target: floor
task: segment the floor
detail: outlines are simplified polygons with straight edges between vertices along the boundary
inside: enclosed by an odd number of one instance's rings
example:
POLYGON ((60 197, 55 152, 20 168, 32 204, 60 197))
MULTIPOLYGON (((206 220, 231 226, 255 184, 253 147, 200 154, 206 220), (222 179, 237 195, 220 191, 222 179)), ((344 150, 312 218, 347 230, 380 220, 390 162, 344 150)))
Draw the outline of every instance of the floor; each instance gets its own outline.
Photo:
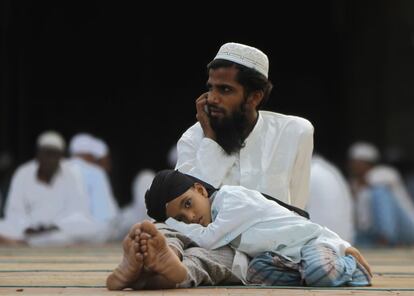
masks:
POLYGON ((105 294, 118 295, 129 295, 133 294, 144 295, 273 295, 281 296, 288 295, 306 295, 313 296, 324 295, 328 296, 335 295, 414 295, 414 248, 379 249, 361 250, 370 263, 374 273, 373 286, 365 288, 326 288, 320 289, 300 287, 296 288, 272 287, 255 288, 249 287, 205 287, 201 288, 149 291, 123 291, 115 292, 107 291, 105 287, 105 280, 107 276, 120 261, 122 254, 120 243, 101 246, 83 246, 54 248, 0 247, 0 295, 101 295, 105 294))

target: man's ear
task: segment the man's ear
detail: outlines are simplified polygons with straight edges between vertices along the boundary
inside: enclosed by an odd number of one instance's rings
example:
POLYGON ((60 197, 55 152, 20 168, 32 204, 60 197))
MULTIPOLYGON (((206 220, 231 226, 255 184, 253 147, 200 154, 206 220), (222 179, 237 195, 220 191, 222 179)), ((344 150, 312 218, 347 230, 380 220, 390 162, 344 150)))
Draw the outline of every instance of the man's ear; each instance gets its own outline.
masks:
POLYGON ((262 90, 259 90, 252 92, 249 96, 246 103, 252 109, 256 110, 258 105, 260 104, 263 99, 264 95, 264 93, 262 90))
POLYGON ((204 196, 208 198, 208 193, 204 186, 201 184, 196 182, 195 184, 194 182, 194 187, 197 191, 198 192, 204 196))

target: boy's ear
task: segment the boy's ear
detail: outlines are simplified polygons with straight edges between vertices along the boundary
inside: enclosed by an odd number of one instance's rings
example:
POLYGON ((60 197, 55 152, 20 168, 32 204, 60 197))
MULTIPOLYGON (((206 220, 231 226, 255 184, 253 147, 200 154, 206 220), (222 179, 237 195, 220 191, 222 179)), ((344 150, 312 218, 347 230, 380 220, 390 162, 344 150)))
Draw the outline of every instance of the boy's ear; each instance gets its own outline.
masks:
POLYGON ((197 183, 194 183, 194 187, 197 191, 198 192, 203 195, 203 196, 208 197, 208 193, 204 186, 199 183, 195 182, 197 183))

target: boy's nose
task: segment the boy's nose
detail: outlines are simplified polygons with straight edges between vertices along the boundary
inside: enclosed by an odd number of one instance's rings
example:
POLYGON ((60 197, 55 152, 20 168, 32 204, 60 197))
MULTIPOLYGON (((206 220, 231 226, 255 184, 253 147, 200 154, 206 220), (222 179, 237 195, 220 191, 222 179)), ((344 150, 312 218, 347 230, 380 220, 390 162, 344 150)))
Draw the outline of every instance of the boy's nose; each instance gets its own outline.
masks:
POLYGON ((188 212, 186 216, 188 222, 191 223, 196 223, 195 220, 196 220, 195 217, 196 217, 194 213, 192 212, 188 212))

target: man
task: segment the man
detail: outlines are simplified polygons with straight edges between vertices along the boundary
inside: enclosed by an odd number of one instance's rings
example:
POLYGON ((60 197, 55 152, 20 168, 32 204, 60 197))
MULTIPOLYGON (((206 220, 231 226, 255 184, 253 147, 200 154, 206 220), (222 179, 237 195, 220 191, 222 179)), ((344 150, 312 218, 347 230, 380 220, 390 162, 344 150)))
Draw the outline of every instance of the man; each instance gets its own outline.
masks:
POLYGON ((339 169, 332 163, 318 154, 313 154, 311 165, 310 188, 310 193, 308 202, 306 206, 312 221, 327 227, 337 233, 339 236, 352 244, 354 241, 354 209, 353 200, 349 184, 339 169))
MULTIPOLYGON (((176 169, 204 180, 215 187, 219 187, 224 184, 233 185, 242 185, 248 188, 257 190, 299 207, 304 208, 308 194, 310 167, 313 145, 313 126, 306 119, 271 112, 259 111, 265 103, 272 89, 272 84, 268 79, 269 62, 267 56, 261 51, 253 47, 237 43, 226 43, 221 47, 213 60, 207 67, 208 71, 207 91, 196 100, 197 122, 184 133, 177 143, 178 157, 176 169)), ((246 274, 240 274, 248 263, 248 258, 239 252, 234 259, 235 251, 228 246, 212 251, 196 247, 186 247, 182 252, 178 252, 188 272, 186 280, 176 285, 180 287, 234 283, 234 273, 240 278, 236 282, 241 283, 240 279, 245 278, 246 274)), ((164 228, 162 232, 169 240, 169 245, 177 234, 164 228)), ((133 287, 130 283, 123 283, 122 288, 133 287)))
POLYGON ((66 166, 62 165, 62 159, 65 149, 65 143, 62 136, 58 133, 53 131, 46 131, 39 136, 37 142, 37 154, 35 159, 20 166, 13 176, 5 209, 5 219, 0 222, 0 243, 9 244, 26 243, 30 245, 63 245, 87 241, 93 238, 92 234, 96 232, 94 225, 89 215, 86 199, 74 174, 66 166))
POLYGON ((393 246, 404 244, 410 245, 414 245, 414 204, 410 198, 404 183, 400 174, 394 167, 383 165, 379 163, 380 155, 379 151, 373 144, 366 142, 355 142, 350 147, 348 153, 348 166, 350 178, 350 183, 353 195, 355 199, 356 229, 356 244, 372 246, 378 245, 393 246))
POLYGON ((85 133, 79 133, 72 137, 69 147, 71 157, 66 163, 78 178, 88 198, 88 204, 90 211, 90 213, 96 223, 102 227, 101 233, 104 232, 108 235, 108 239, 110 238, 112 225, 119 211, 118 205, 113 195, 111 185, 107 175, 103 168, 96 164, 95 152, 98 141, 93 135, 85 133))
POLYGON ((207 91, 196 100, 197 122, 184 133, 177 143, 178 155, 176 169, 202 179, 216 187, 223 185, 240 185, 262 192, 298 207, 304 208, 308 194, 310 167, 313 145, 313 127, 310 122, 303 118, 266 111, 259 111, 266 102, 273 86, 268 79, 268 57, 258 49, 237 43, 226 43, 221 47, 216 56, 207 66, 208 72, 207 91))

